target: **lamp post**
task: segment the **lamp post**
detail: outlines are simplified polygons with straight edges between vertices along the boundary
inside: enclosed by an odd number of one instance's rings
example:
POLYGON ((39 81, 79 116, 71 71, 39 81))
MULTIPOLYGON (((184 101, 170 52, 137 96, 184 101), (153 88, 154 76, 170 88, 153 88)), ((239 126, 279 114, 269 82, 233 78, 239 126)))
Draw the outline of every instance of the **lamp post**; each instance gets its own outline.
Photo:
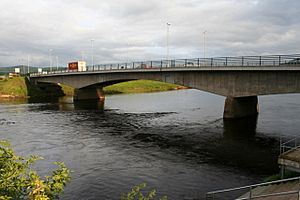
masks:
POLYGON ((91 39, 91 58, 92 68, 94 71, 94 39, 91 39))
POLYGON ((29 74, 30 73, 30 69, 29 65, 30 61, 30 56, 28 54, 27 59, 27 73, 29 74))
POLYGON ((81 51, 81 61, 84 61, 84 51, 81 51))
POLYGON ((51 72, 52 70, 52 53, 53 49, 49 49, 49 66, 51 72))
POLYGON ((56 56, 56 69, 58 72, 58 56, 56 56))
POLYGON ((205 53, 206 49, 206 35, 207 31, 205 30, 203 33, 203 57, 205 60, 206 56, 206 51, 205 53))
POLYGON ((25 61, 23 58, 19 58, 21 59, 18 59, 18 62, 21 64, 19 64, 21 68, 22 66, 22 69, 20 69, 20 74, 25 74, 26 73, 25 70, 25 66, 27 65, 22 63, 25 61))
POLYGON ((127 42, 127 46, 126 57, 126 63, 129 63, 129 52, 128 54, 129 48, 129 44, 130 46, 129 42, 127 42))
POLYGON ((167 61, 167 68, 169 65, 169 33, 170 29, 169 31, 170 27, 171 24, 170 23, 166 23, 167 27, 167 36, 166 40, 167 54, 167 59, 166 57, 167 61))

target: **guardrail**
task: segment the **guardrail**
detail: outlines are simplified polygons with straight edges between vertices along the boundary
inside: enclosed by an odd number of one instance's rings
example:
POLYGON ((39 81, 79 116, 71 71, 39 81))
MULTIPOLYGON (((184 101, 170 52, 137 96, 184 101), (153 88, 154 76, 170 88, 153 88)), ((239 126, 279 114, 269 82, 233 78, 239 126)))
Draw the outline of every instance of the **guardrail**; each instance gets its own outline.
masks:
POLYGON ((297 195, 297 200, 300 200, 300 186, 298 190, 294 190, 281 192, 276 192, 267 194, 263 194, 259 195, 254 194, 254 188, 263 186, 267 186, 275 184, 279 184, 292 181, 298 181, 300 184, 300 177, 296 177, 294 178, 282 179, 280 180, 251 185, 240 187, 233 188, 229 189, 220 190, 209 192, 206 195, 206 200, 211 200, 224 199, 224 197, 223 196, 219 198, 218 197, 217 195, 220 195, 225 193, 234 192, 242 190, 247 190, 249 194, 248 197, 237 198, 234 200, 249 200, 267 197, 281 196, 294 195, 292 194, 297 195))
MULTIPOLYGON (((149 61, 129 62, 121 63, 101 64, 87 67, 87 71, 113 70, 139 69, 145 69, 143 70, 159 68, 157 69, 168 68, 187 68, 210 67, 251 67, 274 66, 291 66, 300 65, 300 54, 292 54, 288 55, 277 55, 255 56, 250 56, 228 57, 223 57, 203 58, 181 59, 177 59, 153 61, 149 61)), ((74 72, 74 70, 69 70, 64 70, 46 72, 48 74, 65 73, 74 72)), ((44 74, 42 73, 33 73, 32 75, 44 74)))
POLYGON ((280 155, 288 151, 290 151, 296 149, 300 146, 300 137, 295 135, 293 139, 283 140, 285 139, 281 137, 280 140, 280 155))

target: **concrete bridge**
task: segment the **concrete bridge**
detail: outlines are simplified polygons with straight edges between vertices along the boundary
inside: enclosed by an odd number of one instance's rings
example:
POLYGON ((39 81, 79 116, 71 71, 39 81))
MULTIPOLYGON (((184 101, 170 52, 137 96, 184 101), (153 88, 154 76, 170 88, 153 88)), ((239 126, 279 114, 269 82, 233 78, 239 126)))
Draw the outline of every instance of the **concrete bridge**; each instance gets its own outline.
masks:
POLYGON ((141 79, 149 80, 153 80, 181 85, 224 96, 226 97, 223 118, 239 118, 258 114, 258 95, 280 94, 291 93, 300 93, 300 54, 294 54, 292 55, 252 56, 232 57, 206 58, 155 61, 124 63, 111 64, 88 67, 87 71, 70 71, 66 70, 43 73, 30 74, 30 81, 36 84, 45 83, 54 84, 63 84, 71 86, 75 88, 74 100, 97 99, 104 98, 103 87, 122 82, 141 79))

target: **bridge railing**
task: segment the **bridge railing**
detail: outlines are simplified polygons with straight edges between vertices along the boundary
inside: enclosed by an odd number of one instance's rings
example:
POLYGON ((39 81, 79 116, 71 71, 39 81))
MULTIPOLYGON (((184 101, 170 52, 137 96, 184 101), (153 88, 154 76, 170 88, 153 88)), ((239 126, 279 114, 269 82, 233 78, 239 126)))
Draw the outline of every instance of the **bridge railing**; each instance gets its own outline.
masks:
POLYGON ((281 155, 288 151, 291 151, 300 147, 300 136, 297 135, 293 135, 292 138, 288 137, 289 138, 280 137, 280 155, 281 155))
POLYGON ((221 199, 219 200, 229 199, 234 199, 231 197, 226 199, 226 194, 230 194, 230 193, 235 195, 238 193, 244 193, 244 195, 236 198, 233 198, 236 200, 242 200, 261 199, 266 198, 270 199, 273 197, 283 197, 282 199, 293 197, 295 197, 292 199, 296 199, 300 200, 300 186, 295 189, 293 188, 289 190, 276 192, 271 190, 270 191, 266 190, 266 193, 262 194, 260 194, 259 190, 257 191, 256 192, 255 188, 262 187, 267 187, 269 186, 283 184, 296 181, 296 182, 300 183, 300 177, 296 177, 292 178, 284 179, 273 181, 256 184, 245 186, 227 189, 214 191, 206 193, 206 200, 216 200, 221 199))
MULTIPOLYGON (((128 69, 133 70, 133 69, 142 70, 152 69, 177 68, 190 68, 213 67, 266 67, 270 66, 274 67, 279 66, 300 66, 300 54, 292 54, 288 55, 277 55, 255 56, 250 56, 228 57, 199 58, 183 59, 160 60, 152 61, 148 61, 128 62, 120 63, 100 64, 92 66, 87 66, 87 71, 117 70, 124 70, 128 69)), ((33 76, 50 73, 51 74, 61 73, 76 72, 73 70, 64 70, 54 71, 38 73, 30 74, 33 76)))

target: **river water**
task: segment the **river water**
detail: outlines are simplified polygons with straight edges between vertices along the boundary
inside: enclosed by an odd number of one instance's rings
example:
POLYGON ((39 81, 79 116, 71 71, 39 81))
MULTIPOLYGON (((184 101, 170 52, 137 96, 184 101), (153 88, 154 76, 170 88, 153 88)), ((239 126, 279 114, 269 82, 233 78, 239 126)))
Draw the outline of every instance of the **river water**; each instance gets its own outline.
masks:
POLYGON ((63 161, 72 171, 72 180, 65 189, 62 199, 119 199, 122 193, 126 193, 135 185, 142 183, 147 183, 147 189, 156 188, 159 196, 166 195, 171 199, 204 199, 207 191, 250 184, 259 182, 265 177, 278 172, 278 167, 276 163, 279 152, 279 137, 291 137, 295 134, 299 134, 300 126, 300 94, 264 96, 259 97, 260 113, 257 119, 251 119, 235 121, 223 121, 222 116, 225 98, 196 90, 191 89, 158 93, 106 96, 105 105, 98 103, 74 104, 70 101, 45 103, 7 102, 0 103, 0 133, 1 139, 9 140, 13 145, 17 153, 21 155, 37 154, 43 156, 46 160, 39 161, 35 167, 41 174, 45 174, 55 168, 54 161, 63 161))

